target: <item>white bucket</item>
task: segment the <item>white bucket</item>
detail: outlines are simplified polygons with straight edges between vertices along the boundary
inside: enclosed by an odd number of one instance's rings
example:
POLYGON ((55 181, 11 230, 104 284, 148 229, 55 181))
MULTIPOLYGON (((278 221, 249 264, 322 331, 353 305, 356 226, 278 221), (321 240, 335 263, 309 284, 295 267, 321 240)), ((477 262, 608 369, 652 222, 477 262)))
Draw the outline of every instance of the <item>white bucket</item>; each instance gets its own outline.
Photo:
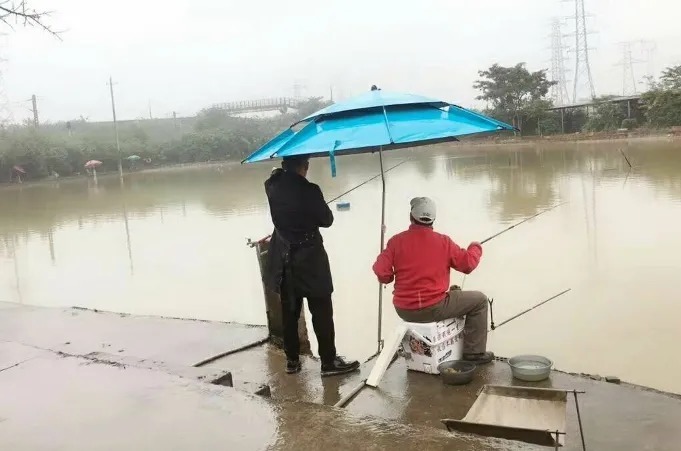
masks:
POLYGON ((464 317, 431 323, 405 323, 408 330, 403 339, 402 343, 405 353, 408 369, 431 374, 439 374, 437 368, 440 363, 453 360, 461 360, 463 352, 463 332, 465 321, 464 317))

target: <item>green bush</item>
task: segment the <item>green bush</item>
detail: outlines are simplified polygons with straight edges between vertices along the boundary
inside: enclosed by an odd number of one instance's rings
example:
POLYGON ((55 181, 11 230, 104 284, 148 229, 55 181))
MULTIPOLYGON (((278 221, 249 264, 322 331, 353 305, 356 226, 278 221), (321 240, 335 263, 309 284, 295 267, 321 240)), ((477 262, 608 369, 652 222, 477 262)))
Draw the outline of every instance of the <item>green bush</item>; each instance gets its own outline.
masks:
POLYGON ((637 127, 639 122, 635 119, 633 118, 623 119, 621 126, 621 128, 629 130, 631 130, 637 127))

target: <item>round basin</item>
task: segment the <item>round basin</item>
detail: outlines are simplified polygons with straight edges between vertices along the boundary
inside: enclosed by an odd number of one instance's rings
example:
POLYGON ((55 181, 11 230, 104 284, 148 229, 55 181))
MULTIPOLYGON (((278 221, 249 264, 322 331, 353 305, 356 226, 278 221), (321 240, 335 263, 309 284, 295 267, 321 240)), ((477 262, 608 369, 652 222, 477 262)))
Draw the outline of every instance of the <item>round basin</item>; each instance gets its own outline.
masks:
POLYGON ((536 355, 519 355, 508 360, 508 364, 510 365, 513 377, 524 381, 537 382, 547 379, 550 375, 553 364, 551 360, 545 357, 536 355))
POLYGON ((453 361, 447 361, 438 365, 438 370, 442 379, 443 383, 450 385, 461 385, 468 384, 473 378, 476 366, 474 363, 460 360, 455 360, 453 361))

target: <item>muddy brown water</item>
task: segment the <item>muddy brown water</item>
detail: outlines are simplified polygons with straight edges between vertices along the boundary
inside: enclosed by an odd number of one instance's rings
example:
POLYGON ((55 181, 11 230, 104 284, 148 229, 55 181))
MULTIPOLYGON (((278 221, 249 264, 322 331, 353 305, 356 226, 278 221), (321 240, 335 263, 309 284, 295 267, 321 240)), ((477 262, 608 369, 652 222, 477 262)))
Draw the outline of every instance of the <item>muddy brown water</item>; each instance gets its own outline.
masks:
MULTIPOLYGON (((494 319, 497 324, 569 287, 573 291, 491 332, 489 347, 501 356, 535 353, 551 358, 559 369, 616 376, 629 381, 681 394, 681 361, 677 358, 681 307, 681 142, 659 140, 479 147, 441 146, 386 154, 386 168, 406 158, 412 159, 387 175, 387 232, 389 237, 408 226, 408 200, 414 196, 431 196, 438 204, 436 228, 463 245, 489 236, 510 225, 560 202, 569 202, 486 243, 481 266, 465 280, 465 288, 480 290, 494 298, 494 319), (624 150, 634 167, 631 171, 618 149, 624 150)), ((80 179, 0 188, 0 300, 46 306, 77 306, 122 312, 265 324, 264 303, 255 252, 245 244, 247 238, 258 239, 272 231, 262 184, 272 165, 220 165, 128 174, 122 189, 117 177, 100 177, 97 186, 92 180, 80 179)), ((352 204, 348 211, 336 211, 335 225, 324 234, 331 261, 336 290, 334 297, 338 349, 347 356, 364 359, 376 352, 377 284, 370 269, 379 249, 380 183, 375 181, 342 198, 352 204)), ((309 178, 320 184, 329 199, 375 175, 379 166, 375 155, 338 158, 338 176, 331 179, 328 159, 314 160, 309 178)), ((397 323, 389 287, 384 293, 383 337, 389 337, 397 323)), ((462 275, 452 273, 452 283, 461 283, 462 275)))

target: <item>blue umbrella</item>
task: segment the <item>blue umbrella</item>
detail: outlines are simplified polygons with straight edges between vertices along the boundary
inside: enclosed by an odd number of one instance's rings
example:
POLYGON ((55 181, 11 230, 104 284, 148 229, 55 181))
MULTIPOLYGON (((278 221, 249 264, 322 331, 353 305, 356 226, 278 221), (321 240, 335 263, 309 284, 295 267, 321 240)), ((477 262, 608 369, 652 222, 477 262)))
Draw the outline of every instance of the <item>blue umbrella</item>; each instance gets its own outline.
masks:
MULTIPOLYGON (((289 156, 306 155, 312 157, 329 156, 332 176, 336 175, 335 156, 361 153, 378 152, 382 179, 382 202, 380 247, 382 252, 385 242, 385 182, 382 153, 389 150, 453 141, 462 136, 510 130, 515 130, 512 126, 447 102, 417 95, 386 92, 373 86, 371 91, 347 101, 331 105, 303 119, 275 137, 245 159, 242 163, 250 163, 289 156)), ((378 329, 379 351, 381 346, 381 325, 382 289, 379 288, 379 325, 378 329)))

